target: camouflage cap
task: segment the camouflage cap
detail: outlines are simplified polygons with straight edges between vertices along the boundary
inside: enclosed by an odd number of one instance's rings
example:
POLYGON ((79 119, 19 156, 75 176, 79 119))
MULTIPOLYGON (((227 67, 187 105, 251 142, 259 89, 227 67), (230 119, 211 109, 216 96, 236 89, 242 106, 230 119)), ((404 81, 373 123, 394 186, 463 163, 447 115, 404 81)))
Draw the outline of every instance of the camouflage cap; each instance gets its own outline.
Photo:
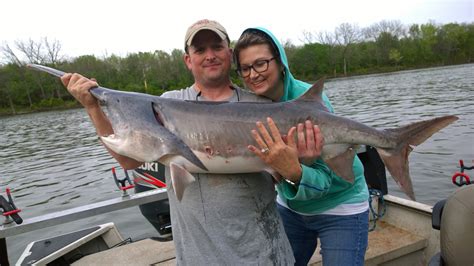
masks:
POLYGON ((227 33, 225 28, 219 23, 215 21, 206 19, 203 19, 198 21, 192 25, 188 28, 185 37, 185 51, 187 47, 191 45, 193 39, 198 32, 202 30, 210 30, 216 33, 222 40, 226 40, 230 42, 230 40, 227 33))

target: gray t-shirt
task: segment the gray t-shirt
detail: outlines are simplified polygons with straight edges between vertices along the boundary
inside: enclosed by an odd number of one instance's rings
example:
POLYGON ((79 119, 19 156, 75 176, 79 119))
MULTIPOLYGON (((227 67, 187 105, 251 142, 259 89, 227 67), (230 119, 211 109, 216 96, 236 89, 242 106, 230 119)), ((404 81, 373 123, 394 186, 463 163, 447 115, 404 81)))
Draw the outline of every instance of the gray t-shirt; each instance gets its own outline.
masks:
MULTIPOLYGON (((265 173, 246 174, 194 174, 196 181, 186 188, 181 202, 177 201, 175 194, 172 190, 168 190, 173 236, 176 249, 177 265, 294 265, 293 254, 280 217, 276 208, 275 198, 276 194, 271 176, 265 173)), ((192 86, 185 89, 167 92, 161 96, 170 98, 205 101, 192 86)), ((260 98, 252 93, 235 87, 233 96, 227 101, 268 101, 264 98, 260 98)), ((169 168, 165 168, 166 183, 171 184, 169 168)))

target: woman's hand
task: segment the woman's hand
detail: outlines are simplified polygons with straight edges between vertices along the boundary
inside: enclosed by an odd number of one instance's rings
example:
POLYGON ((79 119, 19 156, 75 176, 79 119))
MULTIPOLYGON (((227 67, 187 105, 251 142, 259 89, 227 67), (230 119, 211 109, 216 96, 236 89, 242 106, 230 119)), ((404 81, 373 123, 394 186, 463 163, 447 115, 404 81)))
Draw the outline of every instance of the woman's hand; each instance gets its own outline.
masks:
POLYGON ((300 181, 302 173, 302 170, 298 158, 298 149, 295 140, 296 127, 292 127, 288 132, 287 143, 284 142, 275 123, 271 118, 267 118, 267 123, 271 133, 269 133, 263 123, 259 121, 256 123, 258 131, 254 130, 251 131, 252 135, 256 141, 258 146, 258 147, 249 144, 248 149, 253 152, 259 157, 268 165, 271 167, 285 178, 296 183, 300 181))
POLYGON ((300 123, 297 127, 297 142, 298 156, 301 162, 306 165, 310 165, 321 155, 323 147, 324 141, 323 137, 319 128, 317 125, 313 125, 311 121, 307 120, 304 125, 300 123))

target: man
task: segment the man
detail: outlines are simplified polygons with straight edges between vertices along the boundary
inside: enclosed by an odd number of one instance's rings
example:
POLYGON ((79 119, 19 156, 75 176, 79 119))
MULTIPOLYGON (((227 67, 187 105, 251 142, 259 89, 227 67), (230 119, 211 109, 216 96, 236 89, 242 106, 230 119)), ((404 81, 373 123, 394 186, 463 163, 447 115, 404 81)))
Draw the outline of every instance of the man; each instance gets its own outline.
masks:
MULTIPOLYGON (((177 265, 225 265, 229 264, 292 265, 294 261, 290 245, 285 235, 282 223, 276 209, 274 188, 272 178, 268 175, 260 173, 230 175, 218 174, 195 174, 196 181, 188 186, 180 203, 173 192, 168 192, 173 230, 173 237, 176 249, 177 265)), ((185 36, 185 51, 184 62, 195 78, 194 84, 186 89, 168 92, 161 96, 185 100, 208 101, 266 101, 233 85, 230 80, 232 51, 229 47, 230 40, 224 27, 217 22, 209 20, 200 20, 189 27, 185 36)), ((61 79, 70 92, 86 109, 99 135, 113 134, 112 127, 96 101, 87 91, 98 84, 77 74, 66 74, 61 79)), ((117 154, 108 150, 126 170, 138 167, 142 163, 117 154)), ((166 178, 170 185, 169 169, 166 169, 166 178)))

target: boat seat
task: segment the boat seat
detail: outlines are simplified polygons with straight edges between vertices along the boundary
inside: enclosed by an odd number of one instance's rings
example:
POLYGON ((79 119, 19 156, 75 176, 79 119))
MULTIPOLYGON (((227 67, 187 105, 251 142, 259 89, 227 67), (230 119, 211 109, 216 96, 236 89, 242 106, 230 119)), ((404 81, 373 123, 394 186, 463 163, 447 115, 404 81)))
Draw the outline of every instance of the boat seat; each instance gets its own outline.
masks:
POLYGON ((429 266, 450 265, 472 265, 474 261, 474 257, 471 246, 474 241, 474 228, 471 223, 474 219, 474 185, 468 185, 458 189, 446 200, 438 202, 434 207, 438 206, 439 212, 433 211, 433 228, 441 230, 440 237, 441 250, 430 261, 429 266))

